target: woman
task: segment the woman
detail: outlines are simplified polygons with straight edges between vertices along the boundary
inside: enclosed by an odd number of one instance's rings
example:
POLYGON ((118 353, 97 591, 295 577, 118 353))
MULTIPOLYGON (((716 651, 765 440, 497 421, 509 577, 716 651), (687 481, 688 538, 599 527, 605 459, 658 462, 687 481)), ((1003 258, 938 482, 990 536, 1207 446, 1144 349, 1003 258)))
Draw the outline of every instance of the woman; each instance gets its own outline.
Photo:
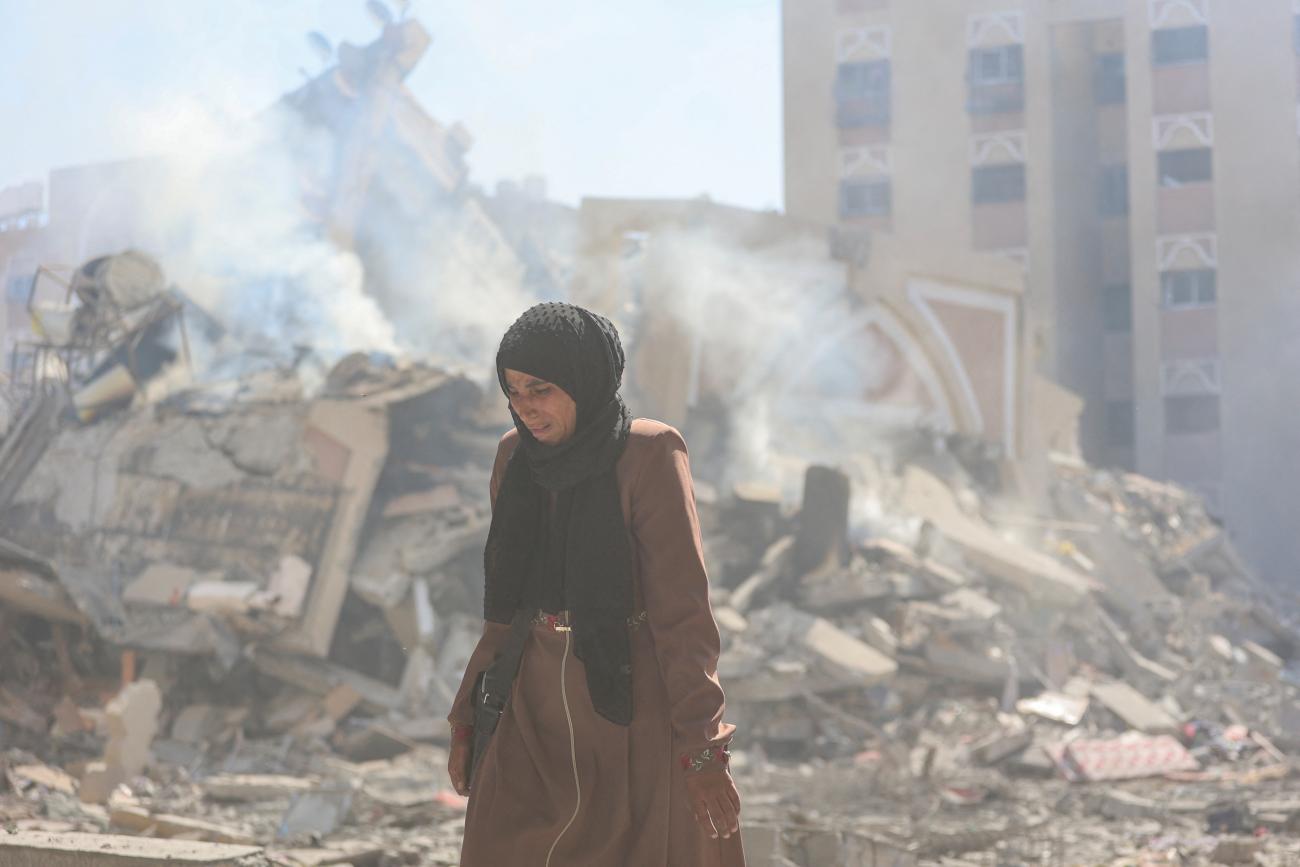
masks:
POLYGON ((573 305, 550 303, 529 308, 504 334, 497 356, 497 372, 516 426, 501 439, 491 479, 493 518, 485 555, 485 626, 449 715, 453 733, 448 772, 458 792, 469 795, 461 867, 740 867, 745 863, 738 830, 739 797, 726 763, 733 726, 722 722, 724 703, 716 672, 720 636, 712 616, 685 443, 676 430, 658 422, 632 418, 618 393, 625 359, 617 332, 609 320, 573 305), (474 683, 505 643, 518 610, 531 620, 509 701, 470 783, 474 683))

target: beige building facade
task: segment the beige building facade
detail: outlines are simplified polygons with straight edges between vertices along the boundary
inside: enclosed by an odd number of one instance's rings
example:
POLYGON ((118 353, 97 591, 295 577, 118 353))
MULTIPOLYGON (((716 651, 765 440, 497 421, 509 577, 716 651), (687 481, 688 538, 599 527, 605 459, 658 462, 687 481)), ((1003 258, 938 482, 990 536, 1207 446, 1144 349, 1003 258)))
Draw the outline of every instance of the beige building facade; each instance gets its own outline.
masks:
POLYGON ((927 246, 1001 253, 1025 268, 1030 329, 1040 368, 1085 399, 1080 439, 1089 460, 1180 482, 1202 493, 1265 573, 1292 582, 1300 571, 1300 536, 1290 527, 1300 510, 1300 414, 1294 410, 1300 390, 1300 92, 1300 0, 785 0, 783 11, 786 208, 792 217, 838 225, 844 231, 890 232, 927 246))

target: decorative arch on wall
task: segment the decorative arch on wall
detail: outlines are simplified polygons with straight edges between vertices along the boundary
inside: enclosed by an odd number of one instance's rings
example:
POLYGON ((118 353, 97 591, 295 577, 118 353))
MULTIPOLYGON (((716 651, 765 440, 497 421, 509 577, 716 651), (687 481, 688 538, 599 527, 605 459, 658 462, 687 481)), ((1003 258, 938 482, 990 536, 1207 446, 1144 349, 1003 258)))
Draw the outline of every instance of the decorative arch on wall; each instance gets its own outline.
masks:
POLYGON ((962 428, 971 433, 989 435, 991 411, 1000 429, 998 438, 1008 458, 1016 456, 1019 432, 1018 379, 1020 360, 1018 310, 1015 298, 990 291, 950 285, 932 279, 916 278, 908 282, 906 291, 909 303, 925 324, 937 345, 950 381, 953 385, 965 424, 962 428), (976 314, 991 314, 997 318, 1001 333, 996 336, 996 382, 1000 386, 998 395, 981 394, 974 381, 971 365, 980 359, 969 357, 958 345, 964 335, 957 335, 945 320, 945 308, 952 311, 968 310, 976 314))

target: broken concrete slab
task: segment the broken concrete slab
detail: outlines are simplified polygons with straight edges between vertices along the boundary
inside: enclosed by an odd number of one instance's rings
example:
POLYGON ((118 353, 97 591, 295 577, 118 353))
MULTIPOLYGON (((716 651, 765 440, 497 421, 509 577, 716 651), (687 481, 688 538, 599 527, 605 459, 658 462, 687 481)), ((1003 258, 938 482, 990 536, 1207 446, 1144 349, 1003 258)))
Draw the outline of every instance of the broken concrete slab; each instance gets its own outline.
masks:
POLYGON ((1178 731, 1179 723, 1163 709, 1126 683, 1117 681, 1109 683, 1095 684, 1091 687, 1091 695, 1099 701, 1132 728, 1145 734, 1172 734, 1178 731))
POLYGON ((253 844, 253 838, 243 830, 187 817, 163 813, 151 813, 147 808, 133 804, 123 803, 110 806, 109 818, 112 825, 137 833, 166 838, 196 839, 214 843, 253 844))
POLYGON ((59 832, 17 831, 0 834, 0 862, 9 867, 154 867, 161 863, 202 867, 258 867, 265 862, 260 858, 262 847, 246 845, 226 845, 193 841, 162 840, 114 835, 59 832))
POLYGON ((1111 647, 1117 657, 1125 678, 1143 687, 1154 691, 1174 682, 1177 678, 1177 674, 1166 667, 1146 657, 1133 646, 1124 630, 1104 611, 1098 610, 1096 614, 1111 647))
POLYGON ((122 593, 123 602, 164 606, 176 606, 185 603, 187 593, 192 586, 200 583, 221 582, 221 572, 203 571, 166 562, 155 562, 147 565, 141 573, 127 584, 122 593))
POLYGON ((887 680, 897 671, 897 663, 874 648, 850 635, 823 618, 816 618, 802 637, 802 644, 834 671, 842 672, 862 686, 867 686, 887 680))
POLYGON ((1092 579, 1064 565, 1047 555, 1007 540, 986 523, 967 514, 958 504, 955 493, 935 476, 915 465, 909 465, 904 474, 901 506, 927 520, 960 548, 968 563, 994 580, 1006 582, 1036 600, 1063 606, 1074 606, 1088 597, 1096 586, 1092 579))
POLYGON ((251 802, 289 797, 313 790, 320 784, 316 779, 279 775, 257 774, 221 774, 204 779, 199 784, 208 799, 223 802, 251 802))
POLYGON ((6 774, 11 790, 22 795, 32 789, 39 791, 54 791, 73 796, 76 792, 76 781, 62 769, 43 764, 25 764, 8 768, 6 774))
POLYGON ((323 660, 279 654, 256 648, 252 655, 254 665, 263 673, 305 690, 323 696, 341 684, 347 684, 362 696, 362 708, 375 713, 382 713, 402 707, 402 697, 400 691, 372 678, 323 660))

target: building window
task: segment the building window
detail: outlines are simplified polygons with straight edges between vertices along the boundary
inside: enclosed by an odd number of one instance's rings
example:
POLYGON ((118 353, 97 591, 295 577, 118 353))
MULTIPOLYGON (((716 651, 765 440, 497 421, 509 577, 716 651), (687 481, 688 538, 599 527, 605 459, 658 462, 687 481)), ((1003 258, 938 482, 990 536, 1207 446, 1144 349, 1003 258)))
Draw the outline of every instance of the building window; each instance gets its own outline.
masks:
POLYGON ((840 183, 840 214, 842 218, 873 216, 888 216, 892 209, 892 193, 890 180, 885 179, 874 179, 870 180, 847 180, 840 183))
POLYGON ((1125 448, 1133 446, 1135 439, 1135 411, 1133 401, 1125 400, 1110 400, 1105 403, 1106 446, 1113 448, 1125 448))
POLYGON ((1130 333, 1132 326, 1131 303, 1131 288, 1129 284, 1116 284, 1103 287, 1103 314, 1105 331, 1112 333, 1130 333))
POLYGON ((1178 187, 1192 183, 1207 182, 1212 180, 1212 149, 1208 148, 1162 151, 1158 155, 1158 169, 1159 183, 1161 187, 1178 187))
POLYGON ((972 114, 996 114, 1022 111, 1024 103, 1024 89, 1023 50, 1021 45, 1016 44, 997 47, 971 50, 969 56, 968 80, 970 89, 968 108, 972 114))
POLYGON ((1123 165, 1102 167, 1099 182, 1099 214, 1104 217, 1124 216, 1129 212, 1128 180, 1127 167, 1123 165))
POLYGON ((1204 25, 1178 28, 1160 29, 1152 32, 1152 49, 1153 63, 1157 66, 1165 66, 1189 64, 1204 62, 1208 59, 1208 30, 1204 25))
POLYGON ((1217 431, 1220 426, 1219 396, 1210 394, 1169 396, 1164 398, 1165 428, 1167 434, 1201 434, 1217 431))
POLYGON ((1010 164, 1006 165, 980 166, 972 170, 972 203, 977 204, 987 204, 1024 201, 1026 194, 1025 168, 1023 164, 1010 164))
POLYGON ((1094 59, 1094 99, 1097 104, 1113 104, 1124 103, 1126 99, 1126 82, 1125 61, 1123 53, 1107 53, 1097 55, 1094 59))
POLYGON ((1293 49, 1296 54, 1300 54, 1300 14, 1293 16, 1293 49))
POLYGON ((891 104, 890 100, 891 80, 890 63, 887 59, 867 62, 841 63, 838 67, 835 88, 835 95, 837 103, 837 121, 840 127, 884 126, 889 124, 891 117, 891 104))
POLYGON ((1166 271, 1161 273, 1162 304, 1167 309, 1176 309, 1202 307, 1215 304, 1217 299, 1217 272, 1212 269, 1166 271))

